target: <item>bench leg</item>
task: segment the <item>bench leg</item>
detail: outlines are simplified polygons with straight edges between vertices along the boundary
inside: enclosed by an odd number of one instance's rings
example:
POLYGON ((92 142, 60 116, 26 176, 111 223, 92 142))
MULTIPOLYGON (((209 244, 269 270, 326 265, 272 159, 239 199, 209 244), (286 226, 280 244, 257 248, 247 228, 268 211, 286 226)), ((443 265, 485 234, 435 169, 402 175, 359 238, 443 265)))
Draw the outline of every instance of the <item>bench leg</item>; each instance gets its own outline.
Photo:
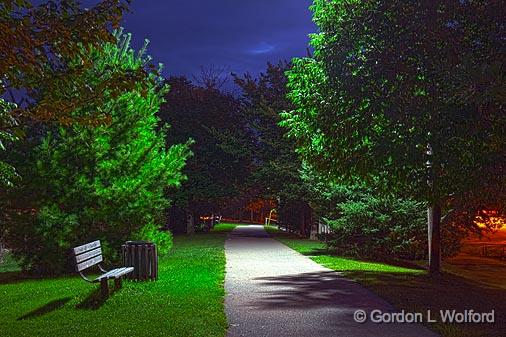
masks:
POLYGON ((107 298, 109 297, 109 290, 108 283, 107 279, 103 279, 100 281, 101 287, 101 292, 102 298, 106 299, 107 298))
POLYGON ((119 277, 117 278, 116 278, 114 282, 115 284, 115 288, 118 289, 122 288, 122 279, 123 278, 119 277))

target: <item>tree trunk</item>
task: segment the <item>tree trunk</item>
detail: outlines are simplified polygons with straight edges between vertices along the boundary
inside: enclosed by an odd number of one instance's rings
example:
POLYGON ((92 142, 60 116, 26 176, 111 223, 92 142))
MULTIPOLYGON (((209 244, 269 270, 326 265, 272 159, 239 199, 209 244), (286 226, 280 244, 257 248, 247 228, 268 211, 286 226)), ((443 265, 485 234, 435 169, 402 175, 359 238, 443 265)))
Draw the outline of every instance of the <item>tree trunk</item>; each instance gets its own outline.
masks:
POLYGON ((4 247, 3 241, 1 237, 0 239, 0 263, 3 263, 4 247))
POLYGON ((310 240, 317 240, 318 238, 318 226, 316 217, 312 208, 310 208, 310 240))
POLYGON ((427 211, 428 217, 428 228, 429 270, 430 274, 438 274, 441 270, 441 231, 440 227, 441 221, 441 207, 439 203, 435 202, 429 206, 427 211))
POLYGON ((304 232, 306 231, 305 224, 305 209, 302 207, 300 207, 301 216, 300 221, 301 221, 300 226, 300 235, 305 236, 306 233, 304 232))
POLYGON ((187 212, 187 224, 186 233, 191 235, 195 233, 194 218, 192 212, 187 212))

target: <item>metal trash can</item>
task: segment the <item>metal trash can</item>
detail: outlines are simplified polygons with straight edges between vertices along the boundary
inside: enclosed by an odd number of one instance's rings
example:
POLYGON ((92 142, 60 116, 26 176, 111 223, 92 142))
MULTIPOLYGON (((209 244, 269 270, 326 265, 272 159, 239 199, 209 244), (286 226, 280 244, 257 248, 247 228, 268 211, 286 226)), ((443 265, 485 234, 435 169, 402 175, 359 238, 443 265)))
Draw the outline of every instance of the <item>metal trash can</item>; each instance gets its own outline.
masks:
POLYGON ((154 243, 147 241, 127 241, 122 246, 122 252, 123 266, 128 267, 134 267, 134 271, 125 276, 132 280, 158 280, 158 260, 156 246, 154 243))

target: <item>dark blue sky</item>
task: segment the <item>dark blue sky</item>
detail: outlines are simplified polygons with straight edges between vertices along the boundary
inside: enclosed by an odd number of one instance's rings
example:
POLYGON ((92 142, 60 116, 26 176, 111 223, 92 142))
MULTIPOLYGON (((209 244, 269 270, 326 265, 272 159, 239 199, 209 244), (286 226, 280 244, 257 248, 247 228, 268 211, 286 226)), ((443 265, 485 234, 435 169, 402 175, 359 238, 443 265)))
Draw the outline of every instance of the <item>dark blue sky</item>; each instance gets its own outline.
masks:
MULTIPOLYGON (((247 71, 256 74, 264 69, 268 61, 275 62, 284 59, 288 60, 297 56, 305 56, 309 33, 315 32, 315 27, 311 20, 311 13, 308 8, 312 1, 308 0, 132 0, 131 12, 125 16, 123 25, 126 30, 133 33, 134 46, 138 49, 145 37, 151 41, 149 51, 156 63, 161 62, 165 65, 164 76, 198 74, 201 66, 229 67, 229 71, 241 74, 247 71)), ((93 1, 84 1, 89 4, 93 1)))

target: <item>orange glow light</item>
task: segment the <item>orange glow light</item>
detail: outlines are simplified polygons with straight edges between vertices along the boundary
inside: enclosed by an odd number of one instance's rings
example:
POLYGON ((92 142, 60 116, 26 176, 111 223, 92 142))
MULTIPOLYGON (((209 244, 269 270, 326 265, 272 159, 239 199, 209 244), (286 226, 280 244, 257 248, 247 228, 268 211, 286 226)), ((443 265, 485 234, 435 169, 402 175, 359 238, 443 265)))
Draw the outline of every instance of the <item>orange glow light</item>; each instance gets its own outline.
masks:
POLYGON ((485 210, 481 212, 486 215, 486 219, 480 215, 477 216, 475 221, 474 222, 481 228, 489 227, 495 230, 506 230, 506 219, 502 217, 498 216, 498 212, 494 210, 485 210))

